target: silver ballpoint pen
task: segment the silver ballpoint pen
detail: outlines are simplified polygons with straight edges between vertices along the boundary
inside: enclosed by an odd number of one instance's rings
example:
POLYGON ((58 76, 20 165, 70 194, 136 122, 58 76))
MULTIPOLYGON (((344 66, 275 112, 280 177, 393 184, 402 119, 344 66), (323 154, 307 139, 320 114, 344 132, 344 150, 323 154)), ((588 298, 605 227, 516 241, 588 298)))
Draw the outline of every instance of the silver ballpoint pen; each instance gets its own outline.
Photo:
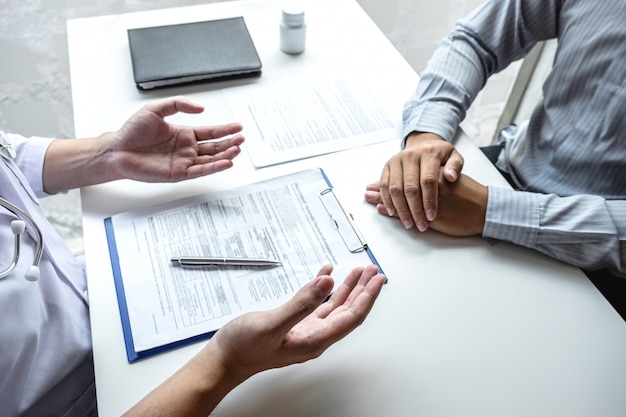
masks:
POLYGON ((176 266, 187 267, 216 266, 251 266, 270 267, 279 266, 283 263, 277 260, 254 258, 221 257, 203 257, 183 256, 181 257, 175 257, 171 258, 171 262, 176 266))

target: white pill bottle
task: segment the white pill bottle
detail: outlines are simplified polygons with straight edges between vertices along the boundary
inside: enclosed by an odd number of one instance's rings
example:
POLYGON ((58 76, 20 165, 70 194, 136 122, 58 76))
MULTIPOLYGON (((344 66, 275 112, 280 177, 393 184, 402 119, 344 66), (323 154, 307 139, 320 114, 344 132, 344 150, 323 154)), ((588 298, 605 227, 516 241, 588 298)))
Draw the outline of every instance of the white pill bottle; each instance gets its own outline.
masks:
POLYGON ((304 7, 301 2, 291 1, 283 5, 282 10, 282 17, 280 23, 280 50, 289 54, 299 54, 305 51, 306 45, 306 28, 304 7))

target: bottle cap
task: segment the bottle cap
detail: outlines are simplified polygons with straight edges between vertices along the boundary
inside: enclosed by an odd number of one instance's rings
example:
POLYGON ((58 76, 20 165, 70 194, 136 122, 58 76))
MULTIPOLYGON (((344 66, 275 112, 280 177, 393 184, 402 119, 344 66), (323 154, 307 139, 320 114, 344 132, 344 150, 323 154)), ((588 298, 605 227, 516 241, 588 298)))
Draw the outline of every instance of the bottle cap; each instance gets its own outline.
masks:
POLYGON ((304 9, 303 5, 297 2, 290 2, 283 5, 282 12, 282 18, 287 24, 291 24, 295 25, 304 23, 304 9))

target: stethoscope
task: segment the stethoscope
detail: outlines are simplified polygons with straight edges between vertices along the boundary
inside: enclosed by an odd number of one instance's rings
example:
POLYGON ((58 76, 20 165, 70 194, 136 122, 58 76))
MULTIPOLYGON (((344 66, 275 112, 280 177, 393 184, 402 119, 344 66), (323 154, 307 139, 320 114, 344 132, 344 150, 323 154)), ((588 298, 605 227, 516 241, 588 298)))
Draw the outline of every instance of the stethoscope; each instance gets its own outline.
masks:
MULTIPOLYGON (((29 281, 37 281, 40 274, 39 266, 43 253, 43 240, 41 230, 30 215, 4 198, 0 197, 0 205, 17 216, 24 220, 13 220, 11 223, 11 229, 15 237, 13 261, 10 266, 0 273, 0 280, 9 275, 16 267, 20 256, 21 240, 21 235, 24 233, 27 223, 31 226, 36 236, 36 241, 37 245, 33 265, 29 267, 25 274, 25 279, 29 281)), ((0 131, 0 155, 6 159, 14 159, 16 156, 15 150, 12 145, 8 142, 0 131)))

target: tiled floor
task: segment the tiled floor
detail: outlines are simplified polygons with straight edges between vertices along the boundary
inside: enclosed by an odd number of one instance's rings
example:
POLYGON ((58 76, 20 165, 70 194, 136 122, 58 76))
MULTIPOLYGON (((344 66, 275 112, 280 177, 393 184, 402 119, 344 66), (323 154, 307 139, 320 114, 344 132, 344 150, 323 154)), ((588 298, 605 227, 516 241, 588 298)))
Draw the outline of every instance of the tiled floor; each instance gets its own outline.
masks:
MULTIPOLYGON (((24 134, 65 138, 74 136, 66 30, 66 19, 206 3, 214 0, 0 0, 0 130, 24 134)), ((482 0, 445 0, 434 2, 427 0, 357 0, 417 72, 421 70, 439 41, 460 17, 482 2, 482 0)), ((492 79, 471 110, 464 128, 481 144, 490 142, 519 67, 515 66, 492 79)), ((44 199, 42 203, 50 218, 75 253, 82 254, 82 234, 80 218, 80 202, 78 190, 44 199)))

